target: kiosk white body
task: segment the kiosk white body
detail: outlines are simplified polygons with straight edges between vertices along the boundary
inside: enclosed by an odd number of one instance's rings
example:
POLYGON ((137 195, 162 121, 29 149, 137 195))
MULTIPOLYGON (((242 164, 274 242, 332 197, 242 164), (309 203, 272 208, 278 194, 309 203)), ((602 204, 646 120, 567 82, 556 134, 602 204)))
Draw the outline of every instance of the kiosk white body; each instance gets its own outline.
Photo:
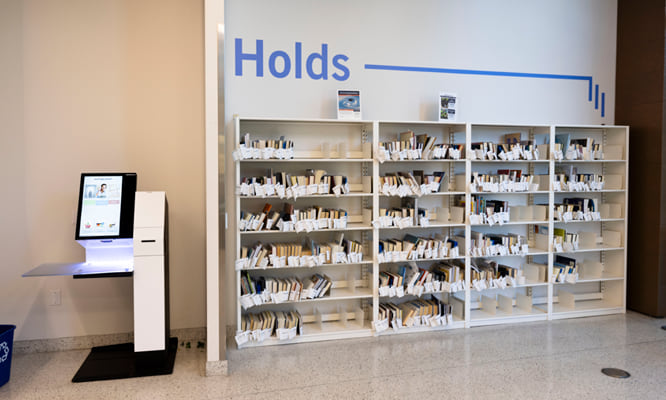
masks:
POLYGON ((167 281, 166 246, 166 199, 165 192, 137 192, 135 199, 134 230, 133 239, 134 269, 133 282, 134 302, 134 352, 159 351, 166 350, 168 333, 167 328, 167 304, 166 299, 167 281))

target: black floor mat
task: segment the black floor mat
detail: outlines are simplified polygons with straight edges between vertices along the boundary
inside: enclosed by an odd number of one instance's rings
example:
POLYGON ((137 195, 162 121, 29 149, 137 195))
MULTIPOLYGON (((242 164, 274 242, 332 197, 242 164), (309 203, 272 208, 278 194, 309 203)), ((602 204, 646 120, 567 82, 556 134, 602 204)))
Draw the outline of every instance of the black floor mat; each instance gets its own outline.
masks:
POLYGON ((72 380, 72 382, 84 382, 150 376, 171 374, 173 370, 178 343, 178 339, 174 337, 169 339, 167 352, 135 353, 133 343, 94 347, 72 380))

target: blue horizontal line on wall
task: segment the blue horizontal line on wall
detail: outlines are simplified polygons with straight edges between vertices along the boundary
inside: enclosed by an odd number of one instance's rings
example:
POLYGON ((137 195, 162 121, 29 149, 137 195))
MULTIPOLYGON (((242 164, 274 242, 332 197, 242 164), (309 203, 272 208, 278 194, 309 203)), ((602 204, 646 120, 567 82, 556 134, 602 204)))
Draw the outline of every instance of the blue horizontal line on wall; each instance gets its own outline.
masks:
POLYGON ((385 65, 373 64, 365 64, 365 69, 374 70, 400 71, 415 72, 443 73, 450 74, 480 75, 489 76, 515 77, 524 78, 550 79, 587 81, 589 86, 588 91, 588 101, 592 101, 592 77, 590 76, 551 74, 497 71, 458 69, 408 66, 385 65))

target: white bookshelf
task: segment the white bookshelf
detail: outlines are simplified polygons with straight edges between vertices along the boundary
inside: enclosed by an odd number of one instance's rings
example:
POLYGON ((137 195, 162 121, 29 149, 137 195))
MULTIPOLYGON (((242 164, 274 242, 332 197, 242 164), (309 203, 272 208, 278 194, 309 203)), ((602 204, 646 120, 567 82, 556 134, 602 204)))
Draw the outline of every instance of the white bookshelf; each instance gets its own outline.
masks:
POLYGON ((372 335, 371 320, 373 297, 373 271, 371 210, 374 196, 370 183, 373 172, 371 145, 374 123, 367 121, 253 119, 235 118, 236 143, 240 143, 240 135, 250 133, 250 139, 278 139, 282 136, 294 142, 293 159, 257 159, 239 160, 235 162, 235 188, 242 177, 265 176, 268 170, 304 176, 307 169, 321 169, 332 175, 342 175, 348 177, 350 192, 346 194, 307 194, 292 198, 280 198, 278 194, 271 196, 245 196, 238 193, 235 197, 234 217, 228 227, 236 233, 233 247, 236 259, 240 257, 241 246, 251 246, 255 243, 301 243, 308 239, 323 242, 330 241, 340 234, 363 243, 364 253, 362 262, 329 264, 314 266, 291 266, 244 269, 236 271, 237 308, 236 315, 237 326, 241 327, 242 314, 269 311, 297 310, 303 318, 302 333, 293 337, 281 338, 276 335, 260 340, 250 340, 241 346, 248 347, 368 336, 372 335), (281 212, 285 203, 294 205, 295 210, 315 206, 346 210, 348 214, 347 226, 305 231, 239 231, 237 223, 240 219, 241 211, 260 212, 266 203, 271 204, 274 210, 281 212), (248 274, 252 277, 295 278, 305 281, 315 274, 325 275, 331 279, 332 287, 325 297, 280 301, 278 305, 272 302, 246 307, 242 305, 240 296, 241 274, 248 274), (331 144, 325 149, 323 143, 331 144))
POLYGON ((245 118, 236 117, 235 124, 237 145, 242 134, 249 132, 252 139, 277 139, 281 136, 294 142, 294 160, 236 160, 233 190, 237 195, 228 228, 235 232, 235 243, 226 245, 234 251, 235 259, 227 258, 231 269, 240 255, 241 246, 263 243, 301 242, 307 238, 324 241, 341 234, 364 243, 363 261, 351 264, 325 264, 313 267, 295 266, 236 269, 237 328, 243 314, 265 311, 298 310, 303 317, 303 334, 283 341, 274 336, 258 341, 248 341, 239 347, 248 347, 380 335, 427 332, 487 325, 591 316, 625 312, 628 161, 628 126, 606 126, 517 125, 398 121, 359 121, 245 118), (242 196, 237 188, 243 177, 261 176, 271 167, 274 171, 303 172, 309 168, 326 170, 330 174, 348 176, 351 192, 340 196, 311 194, 283 200, 276 196, 242 196), (350 217, 346 227, 305 232, 259 231, 239 231, 238 226, 241 211, 259 212, 267 202, 280 211, 285 201, 297 207, 319 206, 347 210, 350 217), (377 223, 380 209, 400 207, 404 197, 382 194, 378 183, 381 176, 400 171, 446 172, 439 191, 418 196, 408 196, 417 208, 427 209, 430 217, 427 226, 421 226, 417 217, 410 226, 380 227, 377 223), (298 277, 305 280, 315 273, 326 274, 334 282, 330 294, 322 298, 264 304, 243 308, 240 297, 241 273, 255 277, 298 277), (434 264, 450 259, 463 264, 466 281, 460 291, 436 290, 422 294, 388 295, 380 291, 379 276, 382 271, 396 272, 398 267, 412 262, 420 268, 428 269, 434 264), (465 145, 460 160, 379 160, 377 156, 378 143, 389 141, 408 130, 437 138, 437 143, 465 145), (378 250, 379 240, 402 239, 405 234, 423 237, 464 237, 458 256, 408 260, 380 260, 378 250), (404 327, 383 327, 378 320, 380 303, 400 304, 420 298, 435 298, 452 307, 453 314, 447 323, 404 327), (501 160, 474 159, 470 153, 477 142, 502 143, 505 134, 520 133, 522 138, 542 145, 539 159, 501 160), (520 170, 523 175, 535 175, 536 186, 526 191, 505 192, 474 188, 470 184, 473 174, 496 175, 498 169, 520 170), (530 249, 525 254, 485 255, 470 253, 471 238, 480 235, 501 235, 510 233, 524 237, 530 249), (482 261, 492 261, 520 270, 525 279, 504 287, 476 287, 471 283, 472 265, 482 261), (564 135, 572 139, 592 138, 608 152, 608 159, 555 160, 556 140, 564 135), (595 220, 558 221, 553 209, 566 198, 592 198, 601 215, 595 220), (471 221, 472 201, 479 198, 506 201, 511 211, 508 221, 490 224, 471 221), (553 183, 564 170, 604 176, 604 186, 602 190, 579 191, 556 187, 553 183), (553 266, 559 255, 575 259, 578 267, 578 278, 562 283, 553 281, 553 266), (561 228, 580 237, 577 248, 558 249, 554 244, 556 234, 561 228))

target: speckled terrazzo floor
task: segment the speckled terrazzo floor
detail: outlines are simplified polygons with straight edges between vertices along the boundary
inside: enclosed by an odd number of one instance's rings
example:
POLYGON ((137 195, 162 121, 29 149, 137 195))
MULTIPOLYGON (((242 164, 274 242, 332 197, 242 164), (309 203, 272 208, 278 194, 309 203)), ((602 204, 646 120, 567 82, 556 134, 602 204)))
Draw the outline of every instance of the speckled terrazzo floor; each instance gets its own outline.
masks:
POLYGON ((666 331, 661 329, 666 320, 653 319, 631 312, 624 315, 502 326, 484 327, 415 335, 406 335, 239 350, 229 349, 229 376, 205 377, 201 375, 204 353, 195 349, 179 349, 173 375, 122 380, 73 384, 70 380, 86 356, 88 351, 75 351, 14 355, 11 381, 0 389, 0 399, 314 399, 480 399, 666 399, 666 331), (614 379, 600 374, 602 367, 615 367, 627 370, 633 375, 628 379, 614 379))

